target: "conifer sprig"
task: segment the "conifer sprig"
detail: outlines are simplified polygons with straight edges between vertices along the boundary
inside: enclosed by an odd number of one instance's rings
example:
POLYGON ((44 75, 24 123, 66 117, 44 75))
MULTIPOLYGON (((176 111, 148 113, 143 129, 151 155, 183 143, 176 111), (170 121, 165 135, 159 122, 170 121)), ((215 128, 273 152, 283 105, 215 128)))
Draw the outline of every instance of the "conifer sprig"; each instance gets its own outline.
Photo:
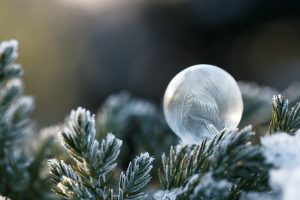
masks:
POLYGON ((237 132, 235 131, 230 132, 220 143, 215 149, 210 160, 210 167, 209 171, 211 172, 213 177, 217 180, 226 179, 234 185, 234 189, 232 192, 238 195, 240 191, 247 190, 268 190, 268 171, 270 167, 265 161, 265 158, 259 146, 251 144, 251 139, 254 134, 251 127, 249 126, 237 132))
POLYGON ((121 192, 121 196, 119 193, 119 198, 122 199, 129 199, 140 200, 144 199, 148 196, 147 195, 139 191, 151 180, 150 172, 152 168, 151 162, 152 164, 153 159, 154 158, 150 157, 148 153, 144 153, 134 159, 134 161, 129 163, 129 165, 125 173, 123 171, 120 176, 119 187, 121 192))
POLYGON ((137 157, 133 162, 129 164, 127 171, 125 173, 121 172, 118 195, 114 195, 113 190, 107 187, 107 182, 105 175, 116 167, 116 160, 119 154, 122 141, 118 139, 116 139, 114 135, 108 134, 100 143, 95 139, 96 132, 94 116, 88 111, 82 108, 79 108, 71 113, 69 120, 68 126, 62 134, 63 138, 63 145, 65 146, 75 163, 74 165, 68 165, 61 161, 60 162, 55 159, 49 160, 49 168, 53 178, 54 187, 52 187, 53 191, 67 199, 95 199, 100 200, 105 199, 109 200, 118 199, 144 199, 148 196, 141 191, 150 180, 150 172, 152 168, 152 164, 153 158, 150 157, 148 153, 143 154, 137 157))
POLYGON ((18 54, 17 52, 18 44, 15 40, 0 42, 0 147, 0 193, 15 199, 19 199, 19 197, 25 195, 21 193, 29 188, 30 175, 28 169, 33 159, 25 153, 25 145, 21 142, 24 136, 28 135, 31 130, 31 126, 29 116, 33 109, 33 101, 31 97, 23 95, 23 85, 20 79, 22 73, 22 69, 20 65, 14 63, 15 60, 18 54))
POLYGON ((164 189, 168 189, 179 187, 185 185, 189 179, 193 175, 201 172, 207 170, 208 164, 208 159, 211 155, 215 147, 222 139, 226 133, 226 131, 222 131, 209 142, 205 138, 199 145, 185 146, 180 145, 175 147, 171 146, 168 157, 165 153, 162 156, 162 163, 163 173, 160 169, 158 170, 160 181, 164 189))
POLYGON ((162 162, 164 173, 160 175, 162 185, 167 192, 175 188, 181 188, 181 193, 176 197, 179 199, 237 199, 242 191, 249 191, 247 190, 259 191, 268 189, 268 171, 270 166, 266 164, 265 159, 259 147, 260 146, 251 145, 250 141, 253 135, 251 127, 247 127, 239 131, 224 131, 220 133, 212 141, 203 140, 201 144, 193 146, 183 146, 176 152, 172 146, 168 158, 163 154, 162 162), (229 191, 225 195, 224 191, 229 191))
POLYGON ((93 117, 88 111, 79 107, 76 111, 72 111, 70 116, 69 127, 62 134, 64 140, 64 144, 70 154, 77 164, 77 167, 80 173, 85 176, 89 176, 93 178, 96 183, 103 175, 104 175, 110 171, 116 166, 115 162, 119 154, 122 143, 122 141, 115 138, 112 134, 108 134, 104 140, 102 140, 101 145, 95 138, 96 132, 94 115, 93 117))
POLYGON ((289 105, 289 101, 282 96, 281 95, 277 95, 273 97, 272 110, 272 119, 270 125, 270 133, 281 132, 285 132, 293 135, 300 127, 300 104, 298 101, 293 107, 289 105))

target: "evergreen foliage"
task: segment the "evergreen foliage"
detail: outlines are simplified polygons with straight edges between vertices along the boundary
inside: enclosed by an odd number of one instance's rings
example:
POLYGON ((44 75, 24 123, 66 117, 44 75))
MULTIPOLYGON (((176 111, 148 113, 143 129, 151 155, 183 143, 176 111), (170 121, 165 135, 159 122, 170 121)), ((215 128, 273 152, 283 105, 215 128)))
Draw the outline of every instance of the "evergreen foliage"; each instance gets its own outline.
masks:
POLYGON ((265 134, 270 128, 270 122, 274 116, 272 115, 272 111, 274 114, 274 106, 275 100, 279 95, 273 96, 276 94, 282 93, 281 98, 285 97, 289 99, 289 102, 293 105, 300 101, 300 91, 298 88, 300 87, 300 83, 296 83, 292 84, 284 90, 280 92, 277 90, 268 86, 260 86, 254 83, 239 82, 239 86, 241 90, 244 105, 244 109, 242 118, 240 124, 241 127, 251 124, 254 128, 259 136, 265 134), (273 104, 269 103, 273 97, 273 104))
POLYGON ((32 123, 29 116, 33 109, 33 102, 32 98, 23 94, 23 84, 20 78, 23 73, 23 71, 20 65, 14 63, 14 62, 18 55, 17 50, 18 44, 15 40, 0 42, 0 147, 0 193, 13 199, 31 199, 40 198, 47 199, 48 195, 47 188, 45 181, 40 175, 40 171, 41 163, 46 159, 44 153, 45 145, 36 152, 30 152, 30 145, 24 141, 29 141, 33 134, 32 123))
POLYGON ((169 153, 169 157, 164 154, 162 155, 163 175, 159 169, 159 175, 160 181, 164 189, 169 189, 184 186, 193 175, 203 171, 207 170, 208 165, 207 164, 208 159, 211 155, 216 145, 220 142, 224 135, 226 131, 222 131, 222 132, 213 138, 211 142, 207 144, 208 143, 207 139, 203 140, 200 145, 184 146, 179 145, 175 147, 175 148, 171 146, 169 153))
POLYGON ((98 111, 97 118, 98 138, 101 138, 105 136, 107 132, 113 132, 116 136, 124 141, 124 150, 121 152, 120 159, 122 167, 125 167, 129 163, 132 156, 144 151, 148 152, 156 157, 160 157, 162 153, 168 150, 170 146, 176 144, 178 140, 167 125, 162 114, 156 106, 152 103, 143 99, 131 97, 128 92, 122 92, 118 94, 109 96, 102 105, 98 111))
POLYGON ((272 105, 271 98, 277 91, 268 87, 262 87, 252 83, 240 83, 245 107, 241 124, 253 124, 242 129, 233 130, 225 129, 221 131, 212 139, 204 139, 199 145, 187 145, 177 144, 177 139, 166 124, 160 111, 154 104, 142 99, 134 98, 127 93, 122 93, 110 96, 100 108, 97 118, 85 109, 79 108, 71 112, 66 124, 43 129, 37 135, 29 116, 33 109, 33 101, 31 97, 24 95, 23 84, 21 80, 22 68, 14 62, 17 57, 17 42, 12 40, 0 43, 0 195, 0 200, 55 199, 123 200, 142 200, 146 199, 169 200, 275 200, 296 200, 300 195, 298 188, 300 180, 300 107, 298 102, 300 94, 297 89, 300 84, 295 84, 283 91, 281 95, 274 96, 272 105), (158 171, 158 175, 162 190, 158 190, 156 174, 150 183, 154 158, 149 154, 161 159, 162 165, 158 171), (290 97, 291 106, 282 95, 290 97), (50 186, 57 195, 50 193, 50 186), (253 129, 259 132, 255 136, 253 129), (121 151, 122 144, 126 147, 121 151), (122 163, 119 168, 116 163, 122 163), (132 155, 139 155, 132 159, 132 155))
POLYGON ((68 165, 61 161, 54 159, 49 160, 49 166, 53 179, 53 191, 67 199, 140 199, 144 199, 148 196, 140 191, 150 180, 150 170, 151 172, 153 158, 147 153, 142 154, 136 157, 132 163, 130 163, 126 171, 120 174, 119 191, 117 195, 114 194, 112 189, 107 188, 107 182, 106 175, 116 167, 116 160, 119 154, 122 143, 122 140, 116 139, 114 135, 108 134, 100 143, 95 139, 96 135, 95 121, 94 116, 91 115, 90 112, 82 108, 78 108, 76 111, 72 111, 70 115, 68 127, 62 132, 63 140, 63 144, 66 148, 74 162, 72 165, 68 165))
POLYGON ((19 78, 23 72, 19 65, 13 63, 17 56, 17 42, 13 40, 0 43, 0 87, 1 91, 0 96, 0 147, 1 145, 0 154, 0 169, 1 173, 0 180, 0 191, 3 195, 12 196, 16 193, 25 190, 29 182, 30 177, 29 176, 28 168, 31 162, 31 158, 27 155, 23 153, 24 149, 16 148, 17 145, 20 145, 20 141, 27 133, 29 125, 28 115, 29 115, 32 109, 33 103, 30 97, 23 96, 23 86, 19 78))
POLYGON ((289 134, 294 134, 300 127, 300 104, 298 103, 293 107, 290 106, 288 100, 283 97, 284 96, 278 95, 273 97, 272 110, 272 119, 270 125, 270 133, 281 132, 285 132, 289 134))
POLYGON ((271 117, 272 112, 272 108, 270 103, 270 99, 272 99, 273 95, 279 93, 276 89, 266 86, 260 86, 255 83, 239 82, 239 86, 241 91, 244 105, 243 114, 240 124, 241 127, 251 124, 255 129, 263 132, 267 130, 271 117))
POLYGON ((164 176, 161 176, 161 182, 164 188, 168 190, 175 187, 179 187, 183 188, 182 193, 178 195, 178 199, 200 199, 197 197, 201 196, 201 199, 238 199, 239 195, 244 191, 259 191, 268 189, 268 171, 270 167, 265 161, 259 146, 251 145, 250 140, 253 134, 250 126, 240 131, 222 131, 211 141, 204 140, 202 143, 191 148, 184 146, 177 152, 171 146, 170 156, 166 158, 163 154, 162 159, 164 172, 164 176), (228 194, 223 192, 223 190, 228 190, 230 184, 230 189, 228 194), (220 194, 216 191, 220 188, 220 194))
POLYGON ((139 200, 146 199, 147 195, 138 192, 149 182, 151 178, 150 173, 152 166, 151 164, 153 160, 152 156, 151 158, 148 153, 144 153, 139 156, 139 157, 135 158, 133 162, 129 164, 129 165, 125 173, 123 172, 121 173, 120 178, 119 186, 121 193, 118 197, 120 199, 134 199, 139 200))

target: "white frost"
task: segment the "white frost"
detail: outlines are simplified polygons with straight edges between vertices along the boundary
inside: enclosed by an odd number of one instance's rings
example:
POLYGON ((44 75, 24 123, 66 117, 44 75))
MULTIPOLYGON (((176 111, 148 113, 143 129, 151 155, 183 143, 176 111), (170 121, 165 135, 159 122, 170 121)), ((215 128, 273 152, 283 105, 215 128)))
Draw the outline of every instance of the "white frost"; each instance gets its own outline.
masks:
POLYGON ((272 170, 270 173, 270 185, 271 185, 273 189, 280 191, 282 195, 282 200, 300 200, 300 192, 299 188, 300 182, 300 166, 296 167, 298 168, 289 169, 291 168, 285 168, 276 170, 272 170))
POLYGON ((153 196, 154 199, 157 200, 176 200, 177 195, 181 193, 182 193, 182 188, 174 188, 176 189, 168 190, 163 190, 156 192, 153 196))
POLYGON ((274 191, 281 194, 281 200, 300 200, 300 192, 299 188, 300 182, 300 133, 299 131, 293 136, 286 133, 278 133, 270 136, 266 136, 261 139, 262 146, 264 154, 268 163, 273 164, 277 169, 270 170, 270 178, 269 182, 274 191))
POLYGON ((12 57, 13 58, 15 58, 19 55, 17 54, 18 42, 15 40, 11 40, 7 41, 4 41, 0 43, 0 56, 7 48, 11 48, 13 49, 12 54, 13 52, 12 57))
POLYGON ((296 167, 300 166, 300 134, 298 133, 297 132, 295 136, 292 136, 286 133, 279 133, 272 135, 263 137, 261 140, 263 151, 266 158, 267 162, 272 164, 276 167, 290 167, 288 168, 296 167))

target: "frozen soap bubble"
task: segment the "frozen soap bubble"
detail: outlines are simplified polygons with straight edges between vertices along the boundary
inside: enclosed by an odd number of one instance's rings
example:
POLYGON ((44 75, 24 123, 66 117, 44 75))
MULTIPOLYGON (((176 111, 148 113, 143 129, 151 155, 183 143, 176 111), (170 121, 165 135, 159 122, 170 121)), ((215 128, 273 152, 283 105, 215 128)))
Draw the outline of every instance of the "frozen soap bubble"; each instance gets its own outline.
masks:
POLYGON ((216 133, 224 128, 236 128, 241 118, 243 110, 243 103, 241 93, 235 80, 232 76, 222 69, 213 65, 202 64, 189 67, 179 73, 172 79, 167 88, 164 97, 163 105, 165 117, 170 127, 181 139, 184 144, 198 144, 205 138, 211 139, 216 133))

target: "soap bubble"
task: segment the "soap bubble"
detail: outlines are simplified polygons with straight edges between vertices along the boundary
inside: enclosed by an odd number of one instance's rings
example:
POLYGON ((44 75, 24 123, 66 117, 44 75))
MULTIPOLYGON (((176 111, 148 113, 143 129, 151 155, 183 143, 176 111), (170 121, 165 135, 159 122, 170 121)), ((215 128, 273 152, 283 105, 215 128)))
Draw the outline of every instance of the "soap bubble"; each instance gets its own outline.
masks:
POLYGON ((243 103, 241 93, 237 84, 233 77, 221 68, 211 65, 202 64, 198 65, 195 65, 185 69, 179 73, 172 79, 167 88, 164 96, 163 107, 166 120, 170 127, 181 139, 184 144, 198 144, 205 138, 212 139, 218 132, 224 128, 228 128, 232 129, 236 127, 240 121, 243 110, 243 103))

